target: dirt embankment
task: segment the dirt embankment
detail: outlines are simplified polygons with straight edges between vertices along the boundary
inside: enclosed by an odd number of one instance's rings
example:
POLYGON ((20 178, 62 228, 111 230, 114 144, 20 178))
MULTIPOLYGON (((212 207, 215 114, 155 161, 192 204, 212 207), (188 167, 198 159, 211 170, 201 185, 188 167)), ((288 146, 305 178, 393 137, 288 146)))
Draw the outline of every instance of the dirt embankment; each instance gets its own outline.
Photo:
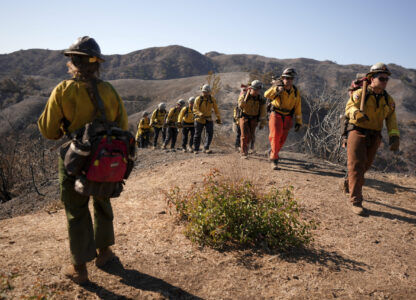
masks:
POLYGON ((69 260, 65 216, 63 210, 36 213, 0 221, 0 271, 1 275, 0 296, 8 299, 44 295, 54 296, 58 299, 291 299, 414 299, 416 294, 416 178, 372 173, 368 174, 364 193, 368 216, 363 218, 350 213, 346 197, 338 188, 344 174, 341 168, 300 154, 282 153, 281 170, 272 171, 265 157, 254 156, 248 160, 241 160, 237 154, 218 153, 213 155, 154 152, 150 150, 142 150, 139 156, 141 163, 128 181, 121 197, 113 200, 116 241, 114 249, 119 258, 104 269, 97 269, 92 263, 88 264, 90 283, 84 287, 78 286, 60 276, 61 269, 69 260), (315 240, 307 248, 284 254, 260 253, 248 250, 244 251, 220 252, 207 248, 202 249, 192 244, 182 234, 182 227, 177 224, 167 210, 163 192, 176 185, 185 188, 202 181, 204 175, 214 167, 227 176, 248 178, 263 189, 293 185, 295 196, 302 208, 303 216, 317 220, 318 227, 313 233, 315 240))

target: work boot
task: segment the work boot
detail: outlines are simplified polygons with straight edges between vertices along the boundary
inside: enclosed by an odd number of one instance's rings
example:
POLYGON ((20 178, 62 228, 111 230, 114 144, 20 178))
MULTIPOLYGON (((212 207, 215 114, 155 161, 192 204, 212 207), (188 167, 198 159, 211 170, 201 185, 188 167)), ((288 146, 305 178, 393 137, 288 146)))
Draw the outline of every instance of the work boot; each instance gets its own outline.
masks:
POLYGON ((278 159, 272 161, 271 166, 273 170, 279 170, 278 163, 278 159))
POLYGON ((105 247, 107 248, 102 248, 98 249, 98 255, 95 261, 96 266, 99 267, 103 267, 114 258, 116 257, 116 256, 109 247, 105 247))
POLYGON ((74 282, 78 284, 84 284, 88 282, 88 274, 85 262, 84 264, 77 265, 71 264, 65 267, 63 271, 63 274, 74 282))
POLYGON ((181 150, 185 153, 188 152, 186 148, 184 148, 181 150))
POLYGON ((205 148, 204 153, 208 154, 212 153, 212 150, 208 149, 206 149, 205 148))
POLYGON ((154 146, 153 145, 152 150, 155 150, 156 148, 156 146, 154 146))
POLYGON ((162 149, 161 147, 162 150, 166 150, 166 145, 162 145, 162 149))
POLYGON ((341 187, 342 191, 346 194, 349 194, 349 183, 348 178, 344 178, 342 182, 341 187))
POLYGON ((363 208, 361 203, 357 204, 352 204, 352 205, 351 209, 354 214, 362 216, 363 214, 364 216, 365 210, 364 208, 363 208))

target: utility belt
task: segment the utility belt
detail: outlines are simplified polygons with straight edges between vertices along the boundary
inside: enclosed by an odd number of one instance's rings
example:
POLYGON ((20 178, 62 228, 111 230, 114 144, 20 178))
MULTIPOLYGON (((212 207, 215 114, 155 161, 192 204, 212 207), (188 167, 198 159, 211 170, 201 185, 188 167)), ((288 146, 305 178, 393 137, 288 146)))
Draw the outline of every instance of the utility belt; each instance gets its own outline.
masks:
POLYGON ((259 116, 258 115, 252 116, 246 114, 242 112, 241 117, 249 120, 254 120, 254 119, 258 120, 259 118, 259 116))
POLYGON ((193 123, 188 123, 184 121, 182 121, 182 127, 185 128, 189 128, 194 127, 194 123, 192 122, 193 123))
POLYGON ((348 126, 348 131, 355 130, 356 130, 363 134, 367 136, 379 136, 381 135, 381 131, 377 130, 368 129, 359 127, 355 125, 350 123, 348 126), (351 128, 353 129, 350 129, 351 128))
POLYGON ((283 114, 279 111, 276 110, 278 109, 271 111, 279 115, 280 115, 283 121, 283 123, 286 117, 291 117, 292 119, 293 115, 294 114, 283 115, 285 114, 283 114))
POLYGON ((279 114, 283 116, 293 116, 294 112, 294 109, 290 109, 278 108, 273 105, 272 104, 271 111, 279 114), (282 114, 284 113, 289 113, 286 115, 282 114))

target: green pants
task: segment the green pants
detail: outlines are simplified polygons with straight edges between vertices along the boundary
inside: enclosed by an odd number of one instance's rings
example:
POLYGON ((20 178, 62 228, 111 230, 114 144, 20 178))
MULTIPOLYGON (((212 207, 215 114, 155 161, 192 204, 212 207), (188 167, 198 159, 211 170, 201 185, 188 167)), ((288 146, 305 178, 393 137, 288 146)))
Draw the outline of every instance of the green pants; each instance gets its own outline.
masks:
POLYGON ((59 178, 61 197, 65 209, 67 220, 71 258, 73 264, 82 264, 92 260, 96 257, 96 248, 104 248, 114 244, 113 212, 109 198, 105 198, 93 197, 94 217, 94 226, 93 228, 92 220, 88 206, 89 198, 81 195, 74 190, 74 185, 75 177, 68 175, 65 170, 63 160, 59 157, 59 178))

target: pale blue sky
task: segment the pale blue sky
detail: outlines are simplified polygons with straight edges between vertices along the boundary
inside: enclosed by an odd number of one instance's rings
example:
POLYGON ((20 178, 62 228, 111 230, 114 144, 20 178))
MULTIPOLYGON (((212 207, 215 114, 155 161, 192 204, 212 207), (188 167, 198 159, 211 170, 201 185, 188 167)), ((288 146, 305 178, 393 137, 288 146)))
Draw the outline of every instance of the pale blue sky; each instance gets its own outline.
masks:
POLYGON ((22 49, 40 48, 58 50, 67 48, 78 36, 89 35, 95 38, 100 45, 104 54, 123 54, 150 47, 178 44, 201 52, 216 51, 228 54, 257 54, 269 57, 282 58, 294 58, 303 57, 321 60, 331 60, 341 64, 355 63, 369 65, 379 61, 398 64, 408 68, 416 68, 416 1, 392 0, 345 1, 327 0, 305 1, 228 1, 213 0, 209 1, 187 0, 165 1, 129 1, 125 0, 111 1, 84 0, 48 1, 0 0, 0 53, 8 53, 22 49))

